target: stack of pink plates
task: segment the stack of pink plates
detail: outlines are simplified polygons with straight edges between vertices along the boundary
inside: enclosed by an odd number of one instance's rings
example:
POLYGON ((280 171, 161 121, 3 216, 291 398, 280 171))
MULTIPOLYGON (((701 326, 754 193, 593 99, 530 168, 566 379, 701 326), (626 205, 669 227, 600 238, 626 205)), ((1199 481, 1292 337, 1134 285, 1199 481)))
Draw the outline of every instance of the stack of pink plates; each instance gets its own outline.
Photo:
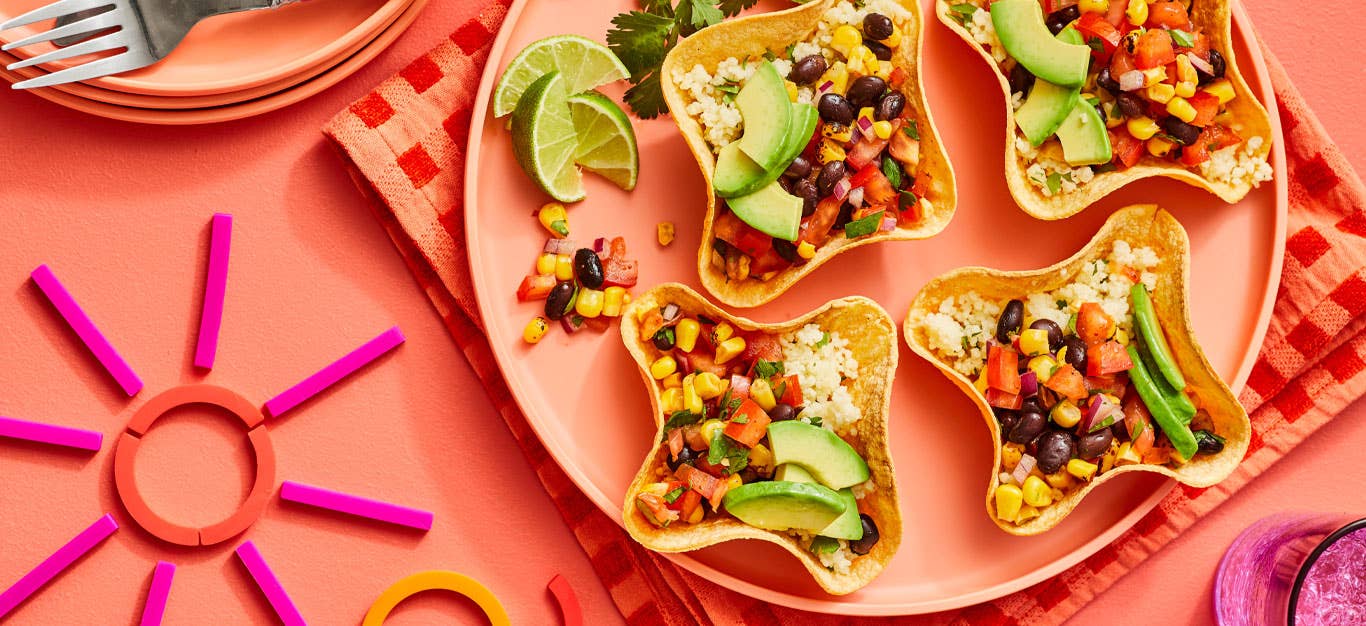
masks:
MULTIPOLYGON (((251 11, 213 17, 200 22, 174 51, 158 64, 123 74, 33 90, 34 94, 74 109, 109 118, 153 124, 200 124, 238 119, 282 108, 326 89, 359 69, 394 41, 413 21, 428 0, 320 0, 292 4, 278 9, 251 11)), ((10 71, 3 68, 15 61, 55 49, 48 42, 0 53, 0 76, 12 83, 84 62, 92 57, 82 57, 10 71)), ((0 23, 48 3, 52 0, 0 0, 0 23)), ((0 32, 0 45, 53 27, 51 21, 0 32)))

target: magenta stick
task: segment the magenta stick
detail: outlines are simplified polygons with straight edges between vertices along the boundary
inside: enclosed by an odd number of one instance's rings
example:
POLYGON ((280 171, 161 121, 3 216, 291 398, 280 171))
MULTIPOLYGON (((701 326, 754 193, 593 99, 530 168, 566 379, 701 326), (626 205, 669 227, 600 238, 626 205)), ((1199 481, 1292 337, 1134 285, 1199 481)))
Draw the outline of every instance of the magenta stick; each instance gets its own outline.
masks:
POLYGON ((209 262, 199 331, 194 362, 198 368, 213 369, 222 321, 231 244, 232 215, 219 213, 214 215, 211 224, 211 238, 209 262))
POLYGON ((285 626, 306 626, 305 621, 279 581, 264 560, 261 554, 252 541, 246 541, 236 549, 236 553, 254 579, 285 626))
POLYGON ((404 342, 404 337, 398 327, 393 327, 326 367, 268 401, 264 407, 271 416, 278 417, 299 405, 404 342))
POLYGON ((95 325, 53 273, 47 265, 41 265, 30 274, 33 280, 83 342, 121 387, 128 396, 134 396, 143 386, 142 381, 95 325))
POLYGON ((174 564, 163 561, 157 563, 142 615, 140 626, 161 626, 176 568, 174 564))
POLYGON ((4 617, 19 605, 118 529, 118 523, 107 513, 55 552, 22 578, 0 594, 0 618, 4 617))
POLYGON ((433 513, 416 509, 321 488, 286 480, 281 487, 280 497, 284 500, 398 525, 405 526, 426 531, 431 529, 434 519, 433 513))
POLYGON ((0 436, 90 451, 98 451, 102 444, 102 433, 86 430, 27 421, 0 416, 0 436))

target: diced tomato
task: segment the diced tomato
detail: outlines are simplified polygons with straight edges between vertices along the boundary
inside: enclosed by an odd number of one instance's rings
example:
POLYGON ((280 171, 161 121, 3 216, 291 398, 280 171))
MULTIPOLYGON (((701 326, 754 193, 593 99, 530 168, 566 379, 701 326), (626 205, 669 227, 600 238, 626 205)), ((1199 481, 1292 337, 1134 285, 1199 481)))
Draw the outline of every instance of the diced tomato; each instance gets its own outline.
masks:
POLYGON ((672 459, 677 459, 685 445, 684 433, 682 428, 674 428, 668 434, 667 441, 672 459))
POLYGON ((746 224, 731 211, 725 211, 716 217, 713 227, 715 236, 751 258, 758 258, 772 248, 772 238, 746 224))
POLYGON ((699 466, 695 467, 686 464, 680 465, 676 471, 676 475, 692 489, 697 491, 702 497, 710 499, 721 481, 717 479, 720 473, 714 475, 701 469, 701 463, 705 463, 705 456, 698 458, 699 466))
POLYGON ((1125 46, 1121 46, 1114 51, 1110 59, 1109 65, 1111 73, 1113 79, 1117 81, 1125 74, 1130 71, 1137 69, 1133 56, 1125 46))
POLYGON ((700 424, 692 424, 682 428, 685 442, 691 450, 706 450, 709 446, 709 442, 702 437, 700 424))
POLYGON ((912 172, 917 168, 920 157, 920 142, 904 132, 895 132, 890 141, 889 152, 907 171, 912 172))
POLYGON ((603 265, 604 279, 604 287, 610 286, 633 287, 638 281, 638 261, 626 258, 627 251, 624 237, 615 237, 610 243, 610 256, 603 265))
MULTIPOLYGON (((888 143, 890 139, 881 139, 871 133, 862 137, 858 143, 848 151, 846 158, 847 163, 856 170, 861 170, 871 164, 876 164, 877 158, 888 143)), ((860 186, 855 183, 853 187, 860 186)))
POLYGON ((666 527, 672 522, 680 518, 678 512, 668 509, 662 497, 651 493, 641 493, 636 496, 636 507, 647 520, 657 527, 666 527))
POLYGON ((1191 23, 1186 9, 1180 2, 1168 1, 1158 1, 1148 5, 1148 18, 1146 24, 1150 27, 1176 29, 1187 31, 1191 30, 1191 23))
POLYGON ((898 66, 888 75, 888 84, 894 89, 899 88, 904 82, 908 75, 902 67, 898 66))
POLYGON ((1134 60, 1138 69, 1149 69, 1163 66, 1175 61, 1175 52, 1170 34, 1164 30, 1147 30, 1139 38, 1134 50, 1134 60))
POLYGON ((749 333, 744 335, 746 346, 739 356, 740 360, 748 364, 752 364, 759 360, 774 362, 782 360, 783 352, 780 340, 771 334, 760 332, 756 333, 749 333))
POLYGON ((644 312, 639 318, 640 337, 642 341, 650 341, 659 330, 663 328, 666 324, 661 312, 658 307, 651 307, 644 312))
POLYGON ((745 399, 749 398, 749 391, 751 384, 751 379, 745 376, 739 375, 732 375, 730 379, 730 385, 729 390, 732 398, 740 398, 745 399))
POLYGON ((720 480, 716 486, 708 500, 714 510, 719 510, 722 504, 723 499, 729 488, 729 482, 725 480, 720 480))
POLYGON ((1189 123, 1199 127, 1204 127, 1210 124, 1218 114, 1219 108, 1219 101, 1217 97, 1204 91, 1197 91, 1194 95, 1186 99, 1196 111, 1196 117, 1189 123))
POLYGON ((1128 379, 1126 374, 1122 372, 1117 374, 1102 376, 1086 376, 1085 383, 1088 393, 1103 392, 1108 393, 1117 397, 1123 397, 1127 389, 1128 379))
POLYGON ((1006 392, 992 388, 988 388, 986 394, 986 398, 990 406, 1004 409, 1015 410, 1022 408, 1023 399, 1019 394, 1006 392))
POLYGON ((682 520, 686 520, 690 519, 701 503, 701 495, 696 491, 689 489, 679 496, 674 504, 679 506, 677 509, 682 520))
POLYGON ((1013 349, 999 345, 990 347, 988 355, 987 373, 988 387, 1012 394, 1018 394, 1021 389, 1021 381, 1018 369, 1018 353, 1013 349))
POLYGON ((829 232, 839 215, 842 205, 842 201, 837 199, 832 195, 824 198, 818 202, 815 212, 810 216, 803 219, 800 231, 800 239, 818 247, 829 239, 829 232))
POLYGON ((781 270, 790 266, 791 262, 783 258, 774 248, 770 247, 766 252, 759 256, 752 259, 750 269, 750 276, 761 276, 770 272, 781 270))
POLYGON ((728 367, 724 365, 716 364, 714 357, 714 352, 707 350, 699 350, 695 349, 692 353, 687 353, 689 368, 685 371, 690 372, 707 372, 712 373, 722 378, 728 376, 730 371, 728 367))
POLYGON ((1125 419, 1124 423, 1132 442, 1132 449, 1140 455, 1152 448, 1156 435, 1151 416, 1147 408, 1142 402, 1137 393, 1129 393, 1121 404, 1125 419))
POLYGON ((1193 167, 1209 159, 1209 152, 1217 150, 1241 143, 1243 139, 1234 131, 1217 123, 1205 127, 1196 142, 1182 148, 1179 162, 1184 165, 1193 167))
POLYGON ((603 316, 592 318, 585 318, 584 323, 584 327, 593 332, 603 333, 611 326, 611 318, 603 316))
POLYGON ((864 167, 851 177, 850 183, 853 188, 863 187, 864 191, 864 198, 866 203, 872 205, 885 205, 896 199, 896 190, 892 188, 889 181, 881 170, 881 163, 873 162, 864 167))
POLYGON ((804 400, 798 376, 794 374, 782 377, 780 382, 776 383, 775 389, 781 388, 781 393, 778 401, 789 405, 795 408, 803 406, 804 400))
POLYGON ((1209 58, 1209 37, 1202 32, 1194 32, 1192 38, 1192 46, 1188 48, 1184 47, 1178 47, 1179 50, 1191 53, 1208 62, 1209 58))
POLYGON ((1097 303, 1089 302, 1081 305, 1075 322, 1077 334, 1089 347, 1105 341, 1113 334, 1115 325, 1112 317, 1097 303))
POLYGON ((818 120, 817 124, 812 137, 808 142, 801 155, 810 163, 816 163, 820 145, 823 137, 822 132, 824 121, 818 120))
POLYGON ((519 301, 544 300, 548 295, 557 282, 553 275, 527 275, 522 281, 517 290, 516 294, 519 301))
POLYGON ((1132 266, 1127 265, 1123 265, 1117 270, 1131 281, 1131 282, 1136 283, 1140 282, 1142 277, 1141 271, 1132 266))
POLYGON ((1072 364, 1066 364, 1061 367, 1045 382, 1044 386, 1072 400, 1077 401, 1085 399, 1088 395, 1083 375, 1072 364))
POLYGON ((1122 28, 1127 22, 1125 11, 1129 2, 1121 0, 1110 1, 1108 11, 1105 16, 1106 20, 1117 28, 1122 28))
POLYGON ((911 188, 911 192, 918 198, 924 198, 929 191, 932 185, 932 175, 927 172, 922 172, 916 176, 915 181, 911 188))
POLYGON ((1104 17, 1097 13, 1082 13, 1076 24, 1077 31, 1081 34, 1083 39, 1092 49, 1093 54, 1098 58, 1108 58, 1118 47, 1122 38, 1122 34, 1116 26, 1107 21, 1104 17), (1095 42, 1099 42, 1099 50, 1095 42))
POLYGON ((1092 345, 1087 349, 1087 376, 1105 376, 1132 369, 1134 365, 1125 348, 1118 341, 1111 340, 1092 345))
POLYGON ((747 448, 754 447, 766 434, 770 419, 766 412, 754 401, 745 399, 734 412, 730 420, 725 424, 724 434, 747 448))

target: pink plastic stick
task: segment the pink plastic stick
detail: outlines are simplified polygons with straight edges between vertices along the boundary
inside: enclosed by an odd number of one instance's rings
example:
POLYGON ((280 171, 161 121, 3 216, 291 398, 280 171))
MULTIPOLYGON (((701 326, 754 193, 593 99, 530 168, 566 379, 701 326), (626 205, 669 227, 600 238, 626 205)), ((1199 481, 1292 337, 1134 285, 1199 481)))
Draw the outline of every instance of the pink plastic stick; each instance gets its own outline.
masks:
POLYGON ((199 331, 194 362, 197 367, 211 370, 214 364, 223 314, 231 241, 232 215, 219 213, 212 218, 210 256, 199 331))
POLYGON ((90 451, 98 451, 102 444, 102 433, 92 431, 27 421, 0 416, 0 436, 90 451))
POLYGON ((114 378, 128 396, 133 396, 143 387, 143 383, 127 362, 123 359, 70 294, 46 265, 41 265, 31 273, 32 279, 98 360, 114 378))
POLYGON ((18 581, 0 594, 0 618, 4 617, 19 605, 118 529, 118 523, 107 513, 55 552, 18 581))
POLYGON ((155 568, 152 582, 146 600, 140 626, 161 626, 176 568, 174 564, 160 560, 155 568))
POLYGON ((281 487, 280 497, 284 500, 398 525, 405 526, 426 531, 431 529, 434 519, 433 513, 403 506, 365 498, 286 480, 281 487))
POLYGON ((398 327, 393 327, 326 367, 268 401, 264 407, 271 416, 278 417, 299 405, 404 342, 404 337, 398 327))
POLYGON ((305 626, 306 622, 279 582, 252 541, 246 541, 236 549, 236 553, 254 579, 285 626, 305 626))

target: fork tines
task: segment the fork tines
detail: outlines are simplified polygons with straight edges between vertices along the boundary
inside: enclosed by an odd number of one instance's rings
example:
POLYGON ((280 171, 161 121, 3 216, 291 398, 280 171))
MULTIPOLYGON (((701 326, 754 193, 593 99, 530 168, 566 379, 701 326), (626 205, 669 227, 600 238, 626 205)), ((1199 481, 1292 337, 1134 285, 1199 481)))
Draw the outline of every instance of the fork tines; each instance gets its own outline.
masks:
POLYGON ((100 13, 9 43, 0 48, 6 51, 65 37, 116 30, 67 47, 36 55, 9 65, 7 69, 12 70, 71 58, 83 55, 122 49, 120 53, 17 83, 12 86, 16 89, 26 89, 80 81, 144 67, 159 60, 150 52, 141 22, 131 4, 131 0, 60 0, 14 18, 0 25, 0 31, 85 11, 105 9, 100 13))

